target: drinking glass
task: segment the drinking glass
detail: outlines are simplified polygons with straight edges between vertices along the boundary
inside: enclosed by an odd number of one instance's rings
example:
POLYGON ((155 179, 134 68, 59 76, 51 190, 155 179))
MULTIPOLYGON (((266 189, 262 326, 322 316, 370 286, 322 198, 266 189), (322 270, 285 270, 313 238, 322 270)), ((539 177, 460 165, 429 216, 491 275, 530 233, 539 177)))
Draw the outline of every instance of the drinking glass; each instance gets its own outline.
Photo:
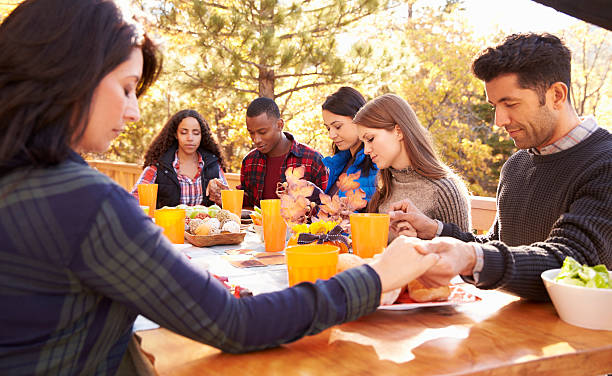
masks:
POLYGON ((158 186, 157 184, 138 184, 138 193, 139 201, 140 205, 149 207, 149 216, 153 218, 156 207, 158 186))
POLYGON ((390 219, 388 214, 370 213, 354 213, 350 215, 350 220, 352 243, 353 252, 357 255, 363 258, 372 258, 374 254, 381 253, 387 245, 390 219))
POLYGON ((263 227, 265 248, 266 252, 276 252, 284 250, 285 246, 287 227, 285 222, 280 213, 280 199, 269 199, 265 200, 261 200, 260 202, 262 213, 263 227))

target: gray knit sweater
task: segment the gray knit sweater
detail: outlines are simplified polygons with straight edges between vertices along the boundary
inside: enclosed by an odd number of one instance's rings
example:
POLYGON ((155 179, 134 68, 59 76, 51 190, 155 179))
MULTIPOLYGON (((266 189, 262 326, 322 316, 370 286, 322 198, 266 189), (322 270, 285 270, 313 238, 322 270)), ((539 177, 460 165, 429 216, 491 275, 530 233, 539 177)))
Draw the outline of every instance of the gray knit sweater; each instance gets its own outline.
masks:
MULTIPOLYGON (((391 204, 406 198, 410 199, 418 209, 431 218, 439 220, 446 223, 456 223, 462 231, 469 231, 471 227, 470 220, 470 208, 468 198, 451 178, 435 179, 428 178, 419 174, 411 168, 397 170, 390 168, 393 185, 390 197, 381 204, 378 211, 385 214, 390 209, 391 204)), ((391 233, 389 240, 391 241, 393 237, 391 233)))
POLYGON ((540 277, 541 272, 554 268, 559 268, 566 256, 570 256, 582 263, 593 265, 602 263, 612 270, 612 134, 599 127, 591 136, 569 149, 549 155, 536 155, 522 149, 510 157, 502 168, 497 195, 498 217, 488 234, 477 236, 463 232, 454 224, 445 224, 441 236, 450 236, 463 240, 483 243, 484 265, 477 284, 481 288, 499 288, 529 299, 544 300, 549 299, 540 277))

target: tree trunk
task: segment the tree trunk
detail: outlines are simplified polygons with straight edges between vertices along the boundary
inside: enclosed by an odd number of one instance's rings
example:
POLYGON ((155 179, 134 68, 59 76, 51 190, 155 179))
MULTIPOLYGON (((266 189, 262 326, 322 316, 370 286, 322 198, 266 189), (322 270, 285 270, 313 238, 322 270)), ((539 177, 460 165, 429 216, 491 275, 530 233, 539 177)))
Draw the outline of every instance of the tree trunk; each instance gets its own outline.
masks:
POLYGON ((274 88, 275 90, 275 74, 273 69, 268 69, 263 67, 259 69, 259 89, 258 87, 259 96, 268 98, 275 99, 274 88))

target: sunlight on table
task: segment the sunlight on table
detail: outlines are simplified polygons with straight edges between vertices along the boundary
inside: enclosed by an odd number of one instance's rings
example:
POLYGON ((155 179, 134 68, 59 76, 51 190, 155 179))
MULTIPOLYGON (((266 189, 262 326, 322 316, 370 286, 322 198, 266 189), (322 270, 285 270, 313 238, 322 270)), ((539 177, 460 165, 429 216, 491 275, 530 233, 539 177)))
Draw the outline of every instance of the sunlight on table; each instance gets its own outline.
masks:
MULTIPOLYGON (((329 344, 338 341, 343 341, 352 342, 366 346, 372 346, 378 356, 379 360, 388 360, 397 363, 409 362, 415 358, 412 350, 427 342, 442 339, 462 340, 468 338, 471 325, 454 325, 443 328, 435 329, 425 329, 420 333, 403 340, 394 340, 374 338, 358 333, 346 331, 339 328, 332 329, 329 340, 329 344)), ((455 345, 451 350, 460 345, 461 341, 457 341, 455 345)))

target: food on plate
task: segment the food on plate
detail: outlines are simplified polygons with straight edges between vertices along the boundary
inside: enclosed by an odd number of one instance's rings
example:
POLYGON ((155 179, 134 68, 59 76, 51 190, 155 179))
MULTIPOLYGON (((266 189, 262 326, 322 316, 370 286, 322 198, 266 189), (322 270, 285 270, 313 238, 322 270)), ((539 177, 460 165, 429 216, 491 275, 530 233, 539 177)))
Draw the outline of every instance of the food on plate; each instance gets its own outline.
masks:
POLYGON ((239 223, 236 222, 231 220, 228 220, 223 223, 221 230, 223 232, 237 233, 240 232, 240 227, 239 223))
POLYGON ((198 226, 193 233, 196 235, 210 235, 212 230, 210 223, 209 222, 211 221, 206 221, 208 222, 204 222, 199 225, 198 226))
MULTIPOLYGON (((427 288, 416 279, 408 284, 405 288, 410 297, 413 300, 417 302, 425 302, 442 301, 447 300, 450 294, 450 286, 445 286, 433 288, 427 288)), ((370 261, 372 259, 364 259, 354 254, 346 253, 342 254, 339 254, 337 268, 338 273, 351 268, 361 265, 370 261)), ((381 304, 384 305, 393 304, 400 296, 404 289, 404 288, 401 288, 382 294, 381 299, 381 304)))
POLYGON ((221 209, 215 212, 215 216, 199 218, 186 218, 185 231, 193 235, 214 235, 222 233, 240 233, 240 218, 236 215, 226 210, 221 209))
POLYGON ((218 211, 216 215, 217 220, 218 219, 222 226, 225 222, 230 221, 236 222, 236 223, 240 224, 240 218, 235 214, 227 210, 223 209, 219 211, 218 211))
POLYGON ((600 288, 612 288, 610 281, 610 276, 606 266, 602 264, 591 267, 581 264, 571 257, 567 256, 564 261, 561 269, 554 281, 565 284, 574 285, 583 287, 600 288))
POLYGON ((218 280, 229 290, 231 294, 238 298, 242 298, 246 297, 253 296, 253 293, 248 289, 234 284, 230 284, 227 277, 220 276, 213 274, 211 275, 216 278, 218 280))
POLYGON ((447 300, 450 294, 450 288, 448 285, 439 287, 432 288, 428 288, 424 286, 419 280, 414 280, 406 286, 408 292, 411 299, 417 302, 421 302, 442 301, 447 300))
POLYGON ((262 213, 260 208, 256 206, 254 206, 254 212, 251 213, 250 216, 252 220, 254 225, 259 226, 263 225, 262 224, 262 213))
POLYGON ((201 219, 192 219, 188 222, 186 230, 187 231, 192 234, 196 234, 196 230, 200 225, 204 223, 205 222, 201 219))

